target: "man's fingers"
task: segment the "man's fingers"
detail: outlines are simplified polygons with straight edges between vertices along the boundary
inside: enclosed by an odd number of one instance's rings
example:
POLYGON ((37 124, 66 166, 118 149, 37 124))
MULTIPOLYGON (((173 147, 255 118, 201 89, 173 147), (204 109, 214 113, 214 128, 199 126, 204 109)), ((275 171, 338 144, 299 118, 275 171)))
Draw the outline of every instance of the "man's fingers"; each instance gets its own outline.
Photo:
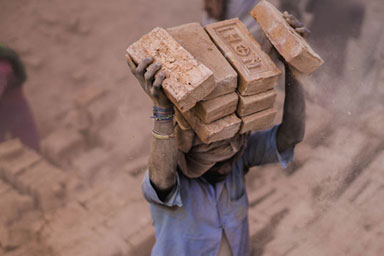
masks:
POLYGON ((135 74, 137 66, 136 68, 136 65, 132 59, 129 54, 126 54, 127 63, 132 73, 135 74))
POLYGON ((143 76, 145 71, 149 64, 151 64, 153 62, 153 58, 151 57, 147 57, 142 61, 140 62, 136 69, 136 74, 140 76, 143 76))
POLYGON ((294 28, 302 27, 305 25, 297 19, 297 18, 290 14, 286 11, 283 14, 283 16, 289 25, 293 27, 294 28))
POLYGON ((286 18, 292 17, 293 16, 286 11, 283 12, 283 17, 286 18))
POLYGON ((161 64, 157 62, 155 62, 148 67, 146 72, 144 76, 145 81, 150 84, 153 82, 155 73, 161 68, 161 64))
POLYGON ((308 29, 304 27, 299 27, 301 28, 296 28, 295 31, 302 35, 304 38, 308 38, 308 37, 310 34, 311 33, 309 29, 308 31, 308 29))
POLYGON ((154 97, 158 97, 161 91, 161 89, 162 83, 165 78, 165 74, 162 72, 160 72, 156 77, 154 82, 153 84, 153 88, 152 93, 154 97))

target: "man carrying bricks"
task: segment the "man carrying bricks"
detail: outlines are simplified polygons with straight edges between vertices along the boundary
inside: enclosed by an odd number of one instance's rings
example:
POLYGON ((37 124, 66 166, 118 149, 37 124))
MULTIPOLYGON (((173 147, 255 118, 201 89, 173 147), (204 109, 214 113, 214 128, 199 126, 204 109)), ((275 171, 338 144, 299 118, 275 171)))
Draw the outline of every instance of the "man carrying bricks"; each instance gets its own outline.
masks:
POLYGON ((36 150, 39 150, 39 138, 36 127, 34 122, 32 113, 30 109, 23 93, 22 86, 26 79, 26 75, 24 66, 16 52, 7 47, 0 45, 0 142, 13 137, 19 138, 26 145, 36 150))
MULTIPOLYGON (((180 144, 189 134, 181 132, 178 126, 174 127, 174 107, 172 103, 165 95, 162 89, 162 83, 166 75, 160 70, 161 65, 149 56, 139 63, 135 63, 130 56, 127 56, 129 67, 154 104, 153 110, 154 126, 152 131, 153 135, 149 163, 149 169, 144 179, 142 187, 145 198, 150 203, 152 216, 155 228, 156 242, 151 255, 237 255, 242 256, 250 254, 250 242, 248 226, 248 202, 244 179, 245 175, 251 167, 270 163, 279 162, 285 167, 293 158, 294 146, 303 139, 305 127, 305 104, 303 88, 295 78, 289 65, 285 62, 285 97, 283 118, 282 123, 268 130, 253 133, 238 134, 231 138, 207 144, 202 143, 195 135, 192 144, 184 153, 180 149, 180 144)), ((287 21, 294 27, 305 28, 291 17, 287 21)))

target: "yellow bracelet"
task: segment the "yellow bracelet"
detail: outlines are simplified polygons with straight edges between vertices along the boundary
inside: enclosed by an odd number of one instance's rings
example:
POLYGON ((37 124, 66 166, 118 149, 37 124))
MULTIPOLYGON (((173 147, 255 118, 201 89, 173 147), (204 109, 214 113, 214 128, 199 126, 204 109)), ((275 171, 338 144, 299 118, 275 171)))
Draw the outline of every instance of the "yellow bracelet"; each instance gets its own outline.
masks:
POLYGON ((170 138, 174 138, 175 136, 175 134, 173 133, 169 135, 164 134, 160 134, 153 130, 152 131, 152 135, 156 138, 162 140, 166 140, 170 138))

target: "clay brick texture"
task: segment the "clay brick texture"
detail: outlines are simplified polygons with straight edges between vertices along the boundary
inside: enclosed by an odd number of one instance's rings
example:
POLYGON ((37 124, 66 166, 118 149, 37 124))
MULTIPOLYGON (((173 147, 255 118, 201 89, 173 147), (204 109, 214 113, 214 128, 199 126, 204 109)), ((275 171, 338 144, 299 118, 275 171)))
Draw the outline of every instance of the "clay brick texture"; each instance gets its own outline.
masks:
POLYGON ((188 110, 194 106, 197 102, 203 99, 213 91, 216 86, 212 71, 204 65, 200 63, 175 40, 169 34, 166 30, 157 27, 149 33, 145 35, 138 41, 128 47, 127 52, 137 64, 146 58, 151 56, 158 62, 162 64, 162 69, 166 74, 166 78, 162 84, 164 91, 169 99, 183 112, 188 110))
POLYGON ((255 18, 270 41, 287 62, 303 73, 311 73, 316 70, 319 66, 323 64, 323 60, 321 58, 309 45, 285 20, 282 15, 283 14, 267 1, 260 1, 251 12, 251 15, 255 18))
POLYGON ((219 96, 227 94, 235 91, 237 87, 237 73, 226 60, 214 43, 210 40, 209 36, 202 26, 198 23, 190 23, 183 25, 167 29, 168 33, 197 60, 213 71, 213 74, 216 85, 215 89, 207 96, 203 100, 207 100, 215 98, 219 96))
POLYGON ((281 73, 266 53, 263 52, 260 45, 250 34, 247 28, 239 19, 236 18, 207 25, 205 28, 215 43, 238 73, 239 77, 238 90, 241 95, 251 95, 271 89, 274 87, 281 73))

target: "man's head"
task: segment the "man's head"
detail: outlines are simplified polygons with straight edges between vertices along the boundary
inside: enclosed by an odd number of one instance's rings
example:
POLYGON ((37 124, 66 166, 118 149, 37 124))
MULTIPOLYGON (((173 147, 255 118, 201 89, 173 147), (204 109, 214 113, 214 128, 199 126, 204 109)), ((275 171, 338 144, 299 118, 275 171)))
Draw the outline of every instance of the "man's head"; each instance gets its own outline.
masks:
POLYGON ((22 86, 25 81, 27 77, 26 75, 25 68, 18 55, 15 51, 5 46, 0 45, 0 95, 6 90, 22 86))

